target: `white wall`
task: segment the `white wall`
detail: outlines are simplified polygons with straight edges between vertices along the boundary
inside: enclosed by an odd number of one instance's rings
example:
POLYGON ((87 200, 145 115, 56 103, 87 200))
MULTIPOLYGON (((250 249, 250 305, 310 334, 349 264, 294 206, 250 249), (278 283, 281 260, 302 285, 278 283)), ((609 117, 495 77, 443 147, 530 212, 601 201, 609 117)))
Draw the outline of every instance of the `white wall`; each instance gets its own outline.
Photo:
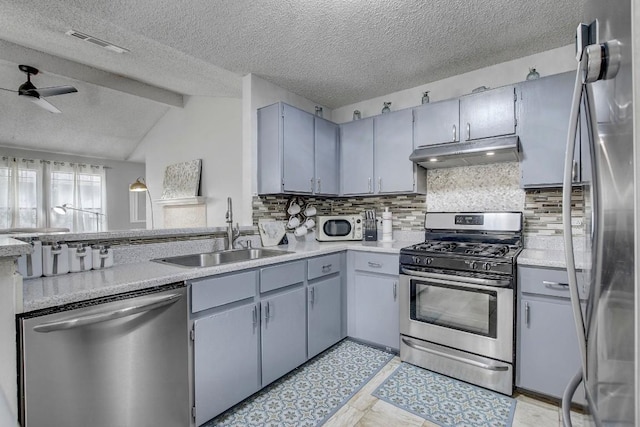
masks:
MULTIPOLYGON (((234 205, 234 220, 239 221, 241 212, 245 210, 242 204, 242 164, 242 100, 238 98, 219 98, 192 96, 185 99, 185 108, 171 108, 148 133, 129 159, 144 160, 146 167, 146 181, 153 200, 158 200, 162 194, 165 168, 172 164, 202 158, 201 195, 206 197, 207 217, 207 227, 224 226, 227 197, 232 197, 234 205)), ((161 228, 163 221, 162 206, 153 203, 155 227, 161 228)), ((150 213, 147 213, 147 223, 150 228, 150 213)))
POLYGON ((0 155, 12 157, 20 157, 36 159, 102 165, 106 167, 105 173, 107 186, 106 190, 107 204, 106 218, 108 230, 121 230, 141 228, 143 224, 130 222, 129 211, 129 185, 139 177, 145 175, 145 167, 144 163, 94 158, 64 154, 39 151, 0 147, 0 155))
POLYGON ((332 120, 332 111, 325 106, 286 90, 252 74, 243 77, 243 115, 242 119, 243 139, 243 177, 243 204, 248 209, 243 209, 241 219, 242 225, 252 225, 252 212, 251 205, 253 195, 257 194, 257 109, 281 101, 311 113, 315 115, 315 106, 323 106, 323 118, 332 120))
POLYGON ((422 92, 430 91, 429 95, 431 102, 457 97, 470 93, 475 87, 484 86, 494 88, 523 81, 528 73, 530 67, 535 67, 542 77, 577 69, 573 44, 563 47, 502 63, 415 87, 334 109, 332 113, 332 120, 337 123, 344 123, 352 120, 354 110, 360 110, 363 118, 380 114, 384 101, 392 101, 392 111, 415 106, 421 104, 422 92))

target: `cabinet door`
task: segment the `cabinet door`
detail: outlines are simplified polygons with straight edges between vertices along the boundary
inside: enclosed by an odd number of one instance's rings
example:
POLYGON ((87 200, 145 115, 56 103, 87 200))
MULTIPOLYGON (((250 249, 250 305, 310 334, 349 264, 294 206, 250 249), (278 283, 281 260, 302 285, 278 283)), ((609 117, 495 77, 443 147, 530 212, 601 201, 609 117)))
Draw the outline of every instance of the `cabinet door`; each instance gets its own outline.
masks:
POLYGON ((263 387, 297 367, 306 361, 306 292, 303 287, 262 301, 261 343, 262 351, 262 383, 263 387))
MULTIPOLYGON (((565 388, 580 366, 580 357, 577 336, 575 330, 572 313, 571 304, 568 299, 549 299, 530 297, 522 297, 520 303, 518 375, 517 380, 517 386, 530 390, 538 392, 558 398, 562 397, 565 388)), ((585 403, 581 387, 574 398, 577 403, 585 403)))
POLYGON ((315 194, 334 195, 339 194, 339 167, 338 134, 339 126, 331 122, 315 117, 315 194))
POLYGON ((336 276, 320 281, 309 287, 308 304, 308 357, 310 358, 315 356, 340 340, 342 328, 341 319, 342 314, 341 293, 341 277, 337 274, 336 276))
POLYGON ((252 304, 226 311, 195 321, 194 368, 196 424, 199 425, 216 416, 260 389, 258 333, 258 311, 256 305, 252 304))
POLYGON ((411 110, 403 110, 396 112, 383 114, 374 118, 374 170, 376 179, 374 185, 376 193, 386 193, 409 192, 414 191, 414 163, 408 159, 413 150, 413 115, 411 110))
POLYGON ((314 115, 285 104, 283 104, 283 172, 284 192, 307 193, 312 193, 314 186, 314 115))
POLYGON ((341 149, 341 163, 342 193, 346 195, 351 194, 371 194, 373 190, 373 118, 369 118, 346 123, 340 125, 341 133, 340 143, 341 149))
POLYGON ((457 142, 460 140, 459 123, 459 99, 452 99, 435 103, 423 105, 414 109, 414 143, 415 147, 451 142, 457 142))
POLYGON ((521 93, 519 135, 522 149, 521 168, 522 178, 521 183, 523 187, 530 187, 552 185, 561 185, 563 181, 565 152, 574 79, 574 73, 570 72, 525 82, 520 85, 521 93))
POLYGON ((398 279, 393 277, 368 275, 355 273, 355 322, 356 338, 396 350, 399 349, 399 304, 397 296, 398 279))
POLYGON ((510 86, 466 96, 460 98, 460 124, 463 137, 462 140, 473 140, 496 136, 515 134, 515 94, 514 87, 510 86))

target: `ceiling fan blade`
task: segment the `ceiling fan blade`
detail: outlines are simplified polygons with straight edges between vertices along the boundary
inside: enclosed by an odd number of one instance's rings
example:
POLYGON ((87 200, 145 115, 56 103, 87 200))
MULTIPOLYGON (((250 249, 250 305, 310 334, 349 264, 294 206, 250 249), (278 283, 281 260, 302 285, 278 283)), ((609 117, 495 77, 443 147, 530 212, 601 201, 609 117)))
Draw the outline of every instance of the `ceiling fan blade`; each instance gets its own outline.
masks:
POLYGON ((53 105, 44 99, 32 96, 25 96, 25 98, 36 104, 42 108, 52 113, 60 113, 62 112, 53 105))
POLYGON ((36 91, 40 97, 44 97, 60 95, 78 92, 76 88, 72 86, 55 86, 57 87, 40 88, 36 89, 36 91))
POLYGON ((0 90, 1 90, 9 92, 18 93, 18 91, 8 89, 2 88, 0 88, 0 90))

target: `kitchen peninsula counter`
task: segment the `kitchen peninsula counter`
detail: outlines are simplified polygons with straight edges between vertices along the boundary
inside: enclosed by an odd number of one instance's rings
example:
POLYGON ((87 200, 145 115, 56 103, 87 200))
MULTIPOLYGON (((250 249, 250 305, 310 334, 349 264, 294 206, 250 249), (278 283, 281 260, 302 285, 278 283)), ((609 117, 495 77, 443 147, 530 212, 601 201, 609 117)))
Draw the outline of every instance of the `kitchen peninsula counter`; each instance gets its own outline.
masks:
POLYGON ((23 312, 27 312, 139 290, 183 281, 259 267, 348 250, 397 254, 402 248, 419 242, 417 241, 373 242, 332 242, 322 243, 314 241, 302 242, 294 242, 290 244, 279 246, 275 248, 289 253, 278 256, 201 268, 179 267, 151 261, 116 265, 108 269, 23 280, 23 312))

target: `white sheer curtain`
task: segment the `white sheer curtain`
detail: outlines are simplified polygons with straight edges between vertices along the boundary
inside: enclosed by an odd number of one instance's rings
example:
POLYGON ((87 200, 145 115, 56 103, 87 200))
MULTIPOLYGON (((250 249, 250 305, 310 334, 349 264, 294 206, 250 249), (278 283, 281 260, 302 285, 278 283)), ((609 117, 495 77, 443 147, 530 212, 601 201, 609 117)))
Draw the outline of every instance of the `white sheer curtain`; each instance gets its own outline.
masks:
POLYGON ((47 224, 43 209, 43 162, 39 160, 2 156, 0 160, 0 228, 20 228, 43 227, 47 224))
POLYGON ((50 227, 65 227, 75 232, 106 231, 106 189, 105 170, 103 166, 61 162, 48 162, 45 175, 48 181, 45 185, 50 189, 48 201, 48 210, 50 214, 50 227), (66 214, 56 213, 52 208, 65 205, 67 209, 66 214))

